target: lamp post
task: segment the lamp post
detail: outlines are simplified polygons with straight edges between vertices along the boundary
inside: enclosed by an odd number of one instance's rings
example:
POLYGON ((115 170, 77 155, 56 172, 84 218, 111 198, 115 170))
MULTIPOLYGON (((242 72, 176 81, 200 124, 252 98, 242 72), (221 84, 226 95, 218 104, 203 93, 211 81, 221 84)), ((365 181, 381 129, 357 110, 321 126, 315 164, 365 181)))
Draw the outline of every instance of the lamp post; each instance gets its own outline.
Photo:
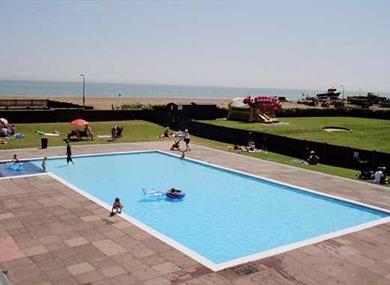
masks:
POLYGON ((83 101, 82 99, 83 110, 85 110, 85 76, 84 74, 80 74, 80 75, 83 79, 83 101))
POLYGON ((342 87, 342 100, 344 100, 344 85, 341 84, 340 87, 342 87))

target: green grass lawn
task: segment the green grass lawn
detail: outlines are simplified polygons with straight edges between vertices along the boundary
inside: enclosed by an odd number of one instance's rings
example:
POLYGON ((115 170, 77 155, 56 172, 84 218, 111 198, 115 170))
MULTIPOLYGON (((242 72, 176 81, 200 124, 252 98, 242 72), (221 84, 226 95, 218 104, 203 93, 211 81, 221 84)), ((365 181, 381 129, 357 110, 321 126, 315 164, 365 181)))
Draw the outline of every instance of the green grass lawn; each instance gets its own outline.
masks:
POLYGON ((369 150, 373 150, 385 152, 390 152, 390 120, 386 120, 346 117, 307 117, 295 118, 280 118, 280 122, 288 123, 284 125, 267 125, 259 123, 250 123, 234 121, 230 121, 223 119, 204 121, 200 121, 215 125, 263 132, 291 137, 294 138, 327 143, 364 149, 369 150), (346 127, 353 130, 350 132, 326 132, 321 129, 325 126, 331 126, 346 127))
MULTIPOLYGON (((111 127, 117 124, 124 126, 123 136, 124 137, 114 142, 133 142, 158 140, 157 136, 161 134, 164 128, 156 124, 138 120, 134 120, 130 121, 119 121, 95 122, 89 123, 94 133, 94 141, 84 141, 74 142, 75 145, 90 144, 114 143, 108 138, 98 138, 98 135, 111 135, 111 127)), ((21 139, 13 139, 6 144, 0 145, 0 149, 21 148, 40 147, 40 141, 43 136, 33 133, 37 130, 41 130, 45 132, 51 132, 56 131, 60 132, 60 137, 48 137, 49 143, 48 141, 49 147, 52 146, 64 145, 64 139, 66 139, 68 134, 73 128, 70 123, 35 123, 31 124, 16 124, 16 132, 25 134, 25 138, 21 139)))
MULTIPOLYGON (((150 122, 137 120, 131 120, 133 121, 99 122, 90 123, 95 136, 95 141, 87 141, 73 142, 72 145, 93 144, 116 143, 149 141, 162 140, 157 137, 163 132, 164 128, 156 124, 150 122), (124 125, 123 138, 113 142, 106 138, 97 138, 97 135, 110 135, 111 127, 116 124, 124 125)), ((72 127, 69 123, 43 123, 39 124, 17 124, 17 132, 26 134, 24 139, 12 139, 8 144, 0 145, 0 149, 31 148, 36 148, 40 147, 40 141, 42 136, 35 134, 34 131, 39 129, 48 132, 58 131, 62 134, 58 137, 49 137, 49 146, 64 146, 64 140, 66 137, 67 133, 71 131, 72 127)), ((272 161, 334 175, 356 179, 356 175, 359 171, 319 164, 315 166, 298 163, 296 159, 291 157, 269 152, 250 153, 242 152, 240 154, 262 159, 272 161)), ((192 142, 196 144, 202 145, 221 150, 227 151, 228 144, 219 142, 196 137, 192 137, 192 142)))
POLYGON ((254 153, 233 151, 231 150, 227 150, 227 147, 232 145, 224 143, 214 141, 196 137, 191 140, 197 144, 207 146, 213 148, 230 152, 234 152, 239 154, 261 159, 280 163, 310 170, 329 174, 339 176, 355 179, 359 171, 350 169, 332 166, 327 165, 323 164, 312 165, 308 165, 301 163, 295 158, 284 155, 279 154, 270 152, 256 152, 254 153))

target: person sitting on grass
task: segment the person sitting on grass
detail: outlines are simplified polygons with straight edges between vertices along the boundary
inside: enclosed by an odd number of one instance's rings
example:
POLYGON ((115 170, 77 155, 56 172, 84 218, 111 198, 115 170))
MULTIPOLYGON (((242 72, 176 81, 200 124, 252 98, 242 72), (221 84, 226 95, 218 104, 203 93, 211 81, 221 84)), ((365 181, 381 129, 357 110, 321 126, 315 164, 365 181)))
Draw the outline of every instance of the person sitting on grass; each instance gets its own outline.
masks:
POLYGON ((387 178, 387 172, 386 174, 387 170, 387 169, 384 165, 382 168, 383 176, 381 182, 381 184, 388 184, 389 182, 387 178))
POLYGON ((376 184, 380 184, 383 185, 389 183, 388 179, 386 177, 386 170, 387 170, 385 166, 381 167, 378 167, 374 174, 374 181, 376 184))
POLYGON ((307 159, 308 164, 311 165, 316 165, 319 161, 319 156, 317 156, 315 151, 311 150, 313 151, 310 151, 310 154, 308 158, 307 159))
POLYGON ((89 125, 87 123, 84 128, 84 131, 85 135, 89 138, 87 139, 93 140, 93 133, 89 125))
POLYGON ((374 182, 377 184, 384 184, 381 182, 385 179, 382 178, 384 178, 384 174, 381 167, 378 167, 374 174, 374 182))
POLYGON ((81 140, 82 135, 80 129, 78 128, 74 130, 73 130, 67 135, 67 139, 70 140, 71 140, 71 137, 76 137, 77 140, 81 140))
POLYGON ((117 138, 122 138, 122 136, 123 128, 125 127, 121 126, 117 126, 117 133, 116 134, 117 138))
POLYGON ((111 131, 111 135, 112 139, 116 139, 117 131, 117 125, 116 125, 112 127, 111 131))
POLYGON ((14 136, 16 132, 16 128, 15 125, 11 124, 7 124, 6 126, 7 132, 7 136, 12 137, 14 136))
POLYGON ((112 210, 110 215, 119 214, 121 213, 123 207, 124 207, 121 203, 119 198, 117 197, 116 197, 112 207, 112 210), (114 212, 115 210, 115 214, 114 212))
POLYGON ((168 127, 166 127, 163 133, 163 134, 160 135, 159 138, 168 138, 172 136, 173 131, 168 127))
POLYGON ((113 126, 111 130, 112 138, 114 140, 122 137, 123 126, 120 126, 117 125, 113 126))

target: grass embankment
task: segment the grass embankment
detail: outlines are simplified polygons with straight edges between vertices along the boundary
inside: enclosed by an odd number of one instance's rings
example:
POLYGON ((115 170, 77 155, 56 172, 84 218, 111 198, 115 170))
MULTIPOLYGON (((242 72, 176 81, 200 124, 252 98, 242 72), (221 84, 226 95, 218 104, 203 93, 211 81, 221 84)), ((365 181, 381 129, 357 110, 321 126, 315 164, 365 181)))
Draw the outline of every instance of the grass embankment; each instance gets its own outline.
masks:
POLYGON ((304 117, 300 118, 280 118, 280 122, 288 124, 279 125, 275 124, 267 125, 259 123, 250 123, 234 121, 230 121, 223 119, 208 121, 200 121, 215 125, 242 129, 286 136, 294 138, 327 143, 369 150, 373 150, 385 152, 390 152, 390 121, 386 120, 346 117, 304 117), (333 126, 350 128, 352 132, 326 132, 321 129, 326 126, 333 126))
MULTIPOLYGON (((73 145, 92 144, 115 143, 151 141, 162 140, 157 137, 162 133, 164 128, 156 124, 144 121, 134 120, 130 121, 110 122, 93 122, 91 124, 95 137, 95 141, 86 141, 74 142, 73 145), (98 138, 97 135, 110 135, 111 127, 116 124, 124 125, 123 138, 113 142, 106 138, 98 138)), ((58 131, 62 134, 58 137, 49 137, 49 146, 63 146, 67 134, 73 127, 68 123, 42 123, 40 124, 17 124, 17 132, 25 134, 25 138, 21 139, 13 139, 8 144, 0 145, 0 149, 29 148, 36 148, 40 147, 40 139, 43 137, 33 132, 36 130, 42 130, 46 132, 58 131)), ((297 163, 297 160, 291 157, 269 152, 250 153, 240 152, 240 154, 262 159, 281 163, 320 172, 351 178, 356 178, 357 171, 348 169, 319 164, 315 166, 305 165, 301 163, 297 163)), ((192 141, 196 144, 202 145, 221 150, 227 151, 228 144, 205 139, 196 137, 192 137, 192 141)))
MULTIPOLYGON (((297 167, 319 172, 325 173, 338 176, 356 179, 357 175, 359 172, 355 170, 344 168, 331 166, 323 164, 312 165, 308 165, 301 163, 298 159, 291 157, 275 153, 269 152, 259 152, 251 153, 247 152, 229 151, 230 152, 235 152, 239 154, 261 159, 266 160, 297 167)), ((205 139, 201 138, 195 137, 192 141, 197 144, 202 145, 221 150, 227 151, 228 144, 205 139)))
MULTIPOLYGON (((73 143, 78 145, 87 144, 92 144, 115 143, 108 138, 99 138, 98 135, 111 135, 111 128, 115 125, 121 125, 124 127, 123 136, 124 137, 114 142, 134 142, 158 140, 157 136, 161 134, 163 129, 162 127, 156 124, 138 120, 134 120, 130 121, 122 121, 92 122, 90 125, 94 134, 94 141, 83 140, 73 143)), ((57 146, 64 145, 64 140, 73 128, 70 123, 35 123, 31 124, 16 124, 16 132, 25 134, 25 138, 21 139, 13 139, 7 144, 0 145, 0 149, 23 148, 40 147, 40 141, 43 136, 39 135, 34 132, 37 130, 41 130, 47 133, 51 133, 55 131, 59 132, 61 136, 55 137, 52 136, 48 137, 49 142, 49 146, 57 146)))

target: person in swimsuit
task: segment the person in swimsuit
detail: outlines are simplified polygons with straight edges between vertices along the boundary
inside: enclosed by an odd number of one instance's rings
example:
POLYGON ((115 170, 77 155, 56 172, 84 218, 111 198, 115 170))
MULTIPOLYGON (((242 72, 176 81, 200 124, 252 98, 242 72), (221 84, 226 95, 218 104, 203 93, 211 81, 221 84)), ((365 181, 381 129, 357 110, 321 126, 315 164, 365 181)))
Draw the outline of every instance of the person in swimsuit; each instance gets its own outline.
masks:
POLYGON ((66 143, 67 144, 66 147, 66 153, 67 159, 66 157, 67 165, 69 165, 69 162, 72 162, 73 165, 74 163, 72 159, 72 153, 71 146, 69 142, 69 140, 67 140, 66 143))
POLYGON ((116 214, 120 214, 122 210, 123 206, 121 203, 119 198, 117 198, 119 197, 115 198, 112 208, 111 215, 114 215, 116 213, 116 214), (115 210, 115 213, 114 212, 115 210))

